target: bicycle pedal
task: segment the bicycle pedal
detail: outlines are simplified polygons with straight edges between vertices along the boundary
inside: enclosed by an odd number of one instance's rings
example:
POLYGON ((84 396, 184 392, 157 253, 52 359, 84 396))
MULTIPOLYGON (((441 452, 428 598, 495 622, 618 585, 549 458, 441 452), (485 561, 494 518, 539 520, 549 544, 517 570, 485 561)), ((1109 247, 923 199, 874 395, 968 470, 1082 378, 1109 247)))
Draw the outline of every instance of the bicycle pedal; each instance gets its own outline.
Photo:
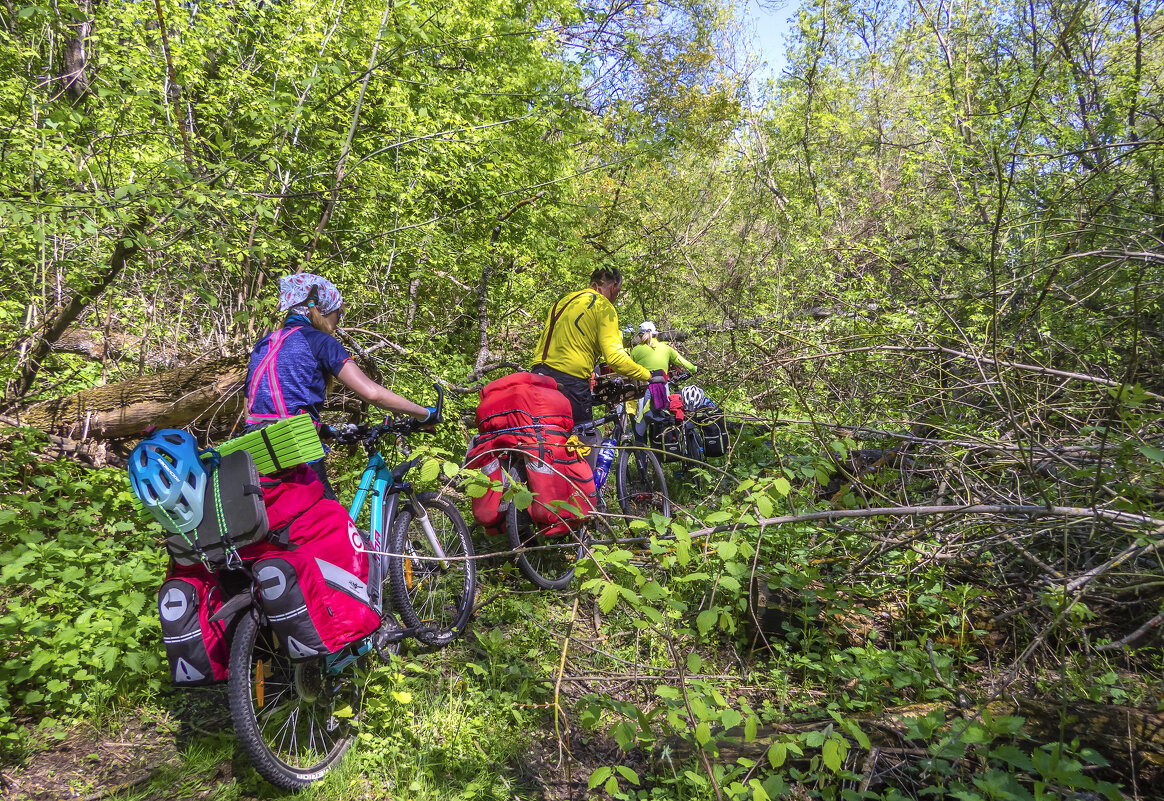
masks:
POLYGON ((407 635, 393 616, 383 620, 381 625, 370 637, 373 647, 380 658, 385 662, 390 661, 392 655, 399 653, 400 644, 407 635))

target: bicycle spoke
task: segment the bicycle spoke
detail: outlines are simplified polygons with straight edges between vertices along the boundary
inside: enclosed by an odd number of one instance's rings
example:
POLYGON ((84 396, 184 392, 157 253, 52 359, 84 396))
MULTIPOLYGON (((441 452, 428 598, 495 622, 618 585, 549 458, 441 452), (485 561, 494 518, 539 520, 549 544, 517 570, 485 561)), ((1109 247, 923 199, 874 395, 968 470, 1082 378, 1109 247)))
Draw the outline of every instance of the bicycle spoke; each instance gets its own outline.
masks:
POLYGON ((468 530, 458 512, 447 499, 434 493, 422 493, 412 500, 412 508, 404 510, 392 526, 392 550, 401 553, 402 557, 390 560, 391 592, 394 606, 406 625, 431 628, 434 632, 418 634, 419 638, 431 644, 443 644, 461 633, 472 610, 465 603, 475 582, 475 566, 463 558, 472 555, 472 545, 468 530), (430 528, 426 534, 425 522, 430 528))

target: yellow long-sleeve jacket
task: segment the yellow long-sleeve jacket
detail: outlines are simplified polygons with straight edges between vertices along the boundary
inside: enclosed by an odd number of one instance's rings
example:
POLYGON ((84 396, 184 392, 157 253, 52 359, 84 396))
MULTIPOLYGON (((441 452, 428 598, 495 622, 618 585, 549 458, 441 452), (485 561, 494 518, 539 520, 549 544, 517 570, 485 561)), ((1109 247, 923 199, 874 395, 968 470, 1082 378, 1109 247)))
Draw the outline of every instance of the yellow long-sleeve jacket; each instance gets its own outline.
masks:
POLYGON ((580 378, 589 378, 600 355, 615 372, 630 378, 645 381, 650 378, 650 371, 634 362, 622 344, 622 337, 615 308, 605 297, 591 288, 564 296, 551 308, 533 354, 532 366, 543 365, 580 378))

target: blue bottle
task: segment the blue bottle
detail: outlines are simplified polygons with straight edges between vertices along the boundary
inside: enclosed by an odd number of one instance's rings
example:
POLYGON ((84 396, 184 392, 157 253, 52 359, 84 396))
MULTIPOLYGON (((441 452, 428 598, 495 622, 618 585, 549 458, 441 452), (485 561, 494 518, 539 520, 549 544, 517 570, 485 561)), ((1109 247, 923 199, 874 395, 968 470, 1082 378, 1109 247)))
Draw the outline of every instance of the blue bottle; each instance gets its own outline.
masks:
POLYGON ((594 471, 595 485, 596 489, 600 489, 606 482, 614 458, 616 441, 610 438, 605 438, 602 441, 597 454, 594 471))

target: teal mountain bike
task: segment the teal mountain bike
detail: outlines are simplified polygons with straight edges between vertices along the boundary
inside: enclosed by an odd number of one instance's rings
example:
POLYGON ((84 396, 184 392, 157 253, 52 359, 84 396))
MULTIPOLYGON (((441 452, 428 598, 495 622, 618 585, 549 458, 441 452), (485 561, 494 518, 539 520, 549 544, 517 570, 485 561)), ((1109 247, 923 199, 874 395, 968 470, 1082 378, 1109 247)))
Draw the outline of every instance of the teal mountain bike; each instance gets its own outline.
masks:
MULTIPOLYGON (((405 476, 421 460, 417 457, 390 468, 377 445, 387 435, 407 436, 420 430, 420 424, 411 419, 321 429, 321 433, 341 443, 361 443, 369 453, 368 463, 349 512, 355 521, 366 502, 371 504, 371 529, 363 533, 369 557, 369 598, 381 615, 380 629, 331 655, 293 662, 269 627, 256 599, 260 589, 247 564, 220 578, 230 598, 213 619, 237 621, 229 657, 228 699, 236 733, 241 748, 259 774, 275 786, 297 791, 321 778, 341 760, 357 734, 363 708, 363 670, 374 655, 389 659, 404 638, 413 637, 428 645, 443 645, 462 633, 470 617, 477 579, 469 530, 456 508, 438 493, 415 491, 405 476), (406 625, 399 625, 393 608, 406 625)), ((443 404, 438 386, 437 422, 443 404)))

